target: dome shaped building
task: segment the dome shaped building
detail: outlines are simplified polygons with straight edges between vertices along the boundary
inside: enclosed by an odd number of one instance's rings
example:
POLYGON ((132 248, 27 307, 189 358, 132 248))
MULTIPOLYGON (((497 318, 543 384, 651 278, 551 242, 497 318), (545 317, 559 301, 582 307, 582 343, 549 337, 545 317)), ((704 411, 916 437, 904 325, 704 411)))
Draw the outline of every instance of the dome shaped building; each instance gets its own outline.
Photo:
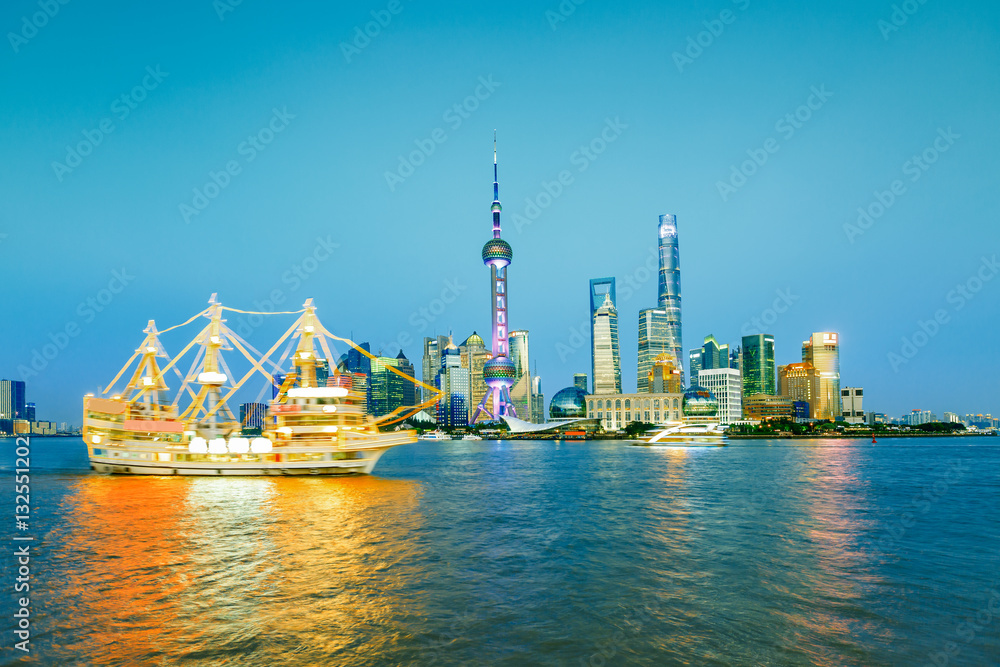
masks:
POLYGON ((697 384, 693 384, 684 394, 682 400, 682 412, 685 422, 694 423, 706 423, 718 421, 719 406, 718 401, 712 392, 697 384))
POLYGON ((568 387, 555 394, 550 403, 549 410, 551 420, 587 418, 586 401, 586 392, 576 387, 568 387))

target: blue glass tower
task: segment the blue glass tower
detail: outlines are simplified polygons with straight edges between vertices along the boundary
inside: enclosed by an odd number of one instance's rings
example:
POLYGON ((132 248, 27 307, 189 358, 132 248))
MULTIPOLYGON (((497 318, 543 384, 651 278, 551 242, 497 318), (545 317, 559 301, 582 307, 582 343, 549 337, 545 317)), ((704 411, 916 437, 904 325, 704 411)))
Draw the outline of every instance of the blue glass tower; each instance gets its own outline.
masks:
POLYGON ((516 381, 517 368, 509 357, 508 340, 509 322, 507 312, 508 308, 507 267, 512 263, 512 250, 510 245, 502 239, 500 219, 502 208, 499 197, 496 137, 494 137, 494 200, 491 207, 493 222, 493 238, 484 245, 482 252, 483 263, 491 269, 492 300, 491 307, 493 316, 492 325, 492 358, 484 364, 483 373, 487 389, 471 420, 474 424, 482 415, 493 421, 500 421, 504 416, 517 417, 516 410, 510 396, 510 389, 516 381))

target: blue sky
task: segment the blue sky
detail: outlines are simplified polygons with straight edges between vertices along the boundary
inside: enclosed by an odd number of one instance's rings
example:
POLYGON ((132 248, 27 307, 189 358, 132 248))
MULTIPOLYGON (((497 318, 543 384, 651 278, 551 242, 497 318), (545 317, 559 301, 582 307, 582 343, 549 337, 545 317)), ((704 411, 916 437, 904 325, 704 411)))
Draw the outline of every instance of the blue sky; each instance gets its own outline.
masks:
MULTIPOLYGON (((170 327, 201 309, 213 291, 228 305, 250 309, 279 289, 287 307, 313 297, 327 326, 394 355, 401 340, 406 355, 418 362, 422 336, 454 331, 456 339, 489 329, 489 276, 478 255, 490 232, 492 132, 498 129, 505 233, 516 254, 510 273, 512 326, 530 330, 531 353, 549 397, 590 366, 589 349, 572 333, 587 321, 589 278, 617 276, 625 390, 634 389, 637 310, 656 304, 656 279, 641 281, 660 213, 679 216, 685 350, 710 333, 734 345, 755 316, 770 319, 779 363, 799 361, 801 341, 814 331, 840 331, 842 384, 866 388, 866 407, 896 415, 914 408, 999 414, 997 362, 990 346, 1000 290, 990 259, 1000 252, 996 156, 1000 151, 1000 9, 992 2, 912 2, 894 17, 893 2, 798 3, 758 1, 583 3, 260 3, 180 3, 70 2, 44 18, 39 3, 16 0, 0 9, 3 98, 0 104, 0 257, 7 279, 0 329, 0 376, 12 378, 68 326, 78 333, 27 382, 40 417, 79 423, 80 395, 108 382, 138 343, 148 318, 170 327), (383 19, 374 37, 347 47, 366 23, 383 19), (779 292, 793 296, 785 313, 768 315, 779 292), (550 201, 543 196, 562 171, 568 184, 550 201), (214 174, 221 186, 211 199, 197 199, 214 174), (731 173, 755 155, 763 165, 747 165, 745 183, 731 173), (859 206, 877 212, 882 214, 857 227, 859 206), (423 145, 412 173, 399 165, 423 145), (630 299, 621 298, 627 277, 637 285, 630 299), (66 155, 83 141, 84 157, 66 155), (926 152, 932 164, 911 161, 926 152)), ((265 346, 270 324, 254 340, 265 346)))

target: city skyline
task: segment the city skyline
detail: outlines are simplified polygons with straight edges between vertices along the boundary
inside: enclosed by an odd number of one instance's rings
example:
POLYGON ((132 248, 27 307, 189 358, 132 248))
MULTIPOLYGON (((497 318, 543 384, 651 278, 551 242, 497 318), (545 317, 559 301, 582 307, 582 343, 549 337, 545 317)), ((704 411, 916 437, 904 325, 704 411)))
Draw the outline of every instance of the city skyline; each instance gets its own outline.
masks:
MULTIPOLYGON (((990 37, 998 9, 970 2, 959 12, 929 3, 891 34, 879 30, 892 6, 857 2, 815 8, 815 20, 803 26, 798 7, 734 8, 735 21, 690 63, 677 59, 718 15, 719 7, 637 3, 625 10, 586 3, 553 26, 543 8, 515 2, 496 9, 455 6, 448 30, 424 7, 409 4, 375 40, 348 59, 341 48, 371 16, 369 8, 307 7, 311 20, 242 3, 221 20, 210 7, 116 7, 128 25, 158 25, 156 32, 118 30, 114 12, 64 10, 16 50, 8 44, 8 121, 0 131, 8 159, 0 168, 0 259, 24 289, 11 292, 1 325, 0 376, 26 381, 41 418, 78 422, 79 396, 106 383, 149 319, 164 327, 179 323, 214 291, 230 306, 283 310, 312 296, 332 328, 392 357, 400 351, 416 361, 424 335, 487 330, 482 268, 468 258, 481 244, 483 157, 495 127, 504 139, 509 241, 519 249, 512 317, 532 334, 532 356, 547 387, 558 390, 590 366, 582 284, 595 276, 617 276, 622 361, 637 356, 633 330, 640 309, 657 303, 658 290, 650 221, 669 210, 684 223, 684 326, 691 341, 711 332, 732 346, 750 332, 774 334, 777 365, 800 362, 799 342, 813 331, 838 331, 842 340, 841 376, 868 392, 866 406, 895 415, 912 409, 996 414, 995 365, 965 365, 959 350, 996 322, 995 254, 1000 237, 990 217, 999 202, 991 178, 1000 135, 989 112, 1000 100, 1000 51, 990 37), (193 263, 192 252, 205 247, 222 249, 193 263), (937 387, 919 380, 945 372, 937 387), (348 290, 364 274, 365 290, 348 290), (259 47, 245 50, 248 33, 259 47)), ((0 23, 15 33, 35 7, 13 4, 0 11, 0 23)), ((628 360, 622 390, 636 389, 628 360)), ((273 332, 236 317, 265 339, 273 332)))

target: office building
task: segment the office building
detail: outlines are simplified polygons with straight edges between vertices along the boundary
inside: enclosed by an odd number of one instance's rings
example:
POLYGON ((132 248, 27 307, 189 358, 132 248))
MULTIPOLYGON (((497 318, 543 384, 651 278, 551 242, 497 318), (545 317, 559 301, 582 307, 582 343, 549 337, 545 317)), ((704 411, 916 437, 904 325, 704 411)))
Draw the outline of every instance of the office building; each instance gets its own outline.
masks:
POLYGON ((670 335, 670 324, 667 310, 662 308, 640 309, 638 324, 637 391, 642 392, 646 391, 650 371, 655 360, 665 354, 669 355, 681 362, 680 356, 675 357, 675 351, 672 346, 670 335))
POLYGON ((660 215, 658 230, 659 242, 659 307, 666 311, 666 351, 672 354, 678 367, 682 365, 682 352, 681 288, 678 232, 676 215, 660 215))
POLYGON ((739 370, 728 368, 715 368, 699 372, 697 384, 707 389, 715 396, 718 403, 718 422, 724 425, 740 421, 742 417, 742 384, 739 370))
POLYGON ((787 397, 764 394, 758 394, 743 398, 743 411, 744 419, 758 422, 776 419, 793 419, 795 415, 795 401, 787 397))
POLYGON ((813 365, 820 375, 817 418, 834 421, 842 414, 841 401, 839 355, 839 337, 837 333, 829 332, 819 332, 813 334, 802 346, 802 361, 813 365))
POLYGON ((267 410, 267 405, 263 403, 244 403, 239 406, 239 416, 242 430, 244 433, 251 432, 260 433, 265 426, 267 410))
POLYGON ((540 376, 535 375, 532 379, 532 422, 540 424, 545 422, 545 406, 544 395, 542 391, 542 382, 540 376))
POLYGON ((400 362, 399 358, 379 356, 371 360, 370 386, 371 402, 371 414, 378 417, 390 414, 400 407, 404 405, 404 385, 411 384, 391 369, 398 369, 400 362))
POLYGON ((362 353, 359 349, 370 354, 371 350, 370 343, 364 342, 356 345, 358 349, 353 347, 344 355, 339 359, 338 368, 341 373, 362 373, 366 375, 366 394, 367 410, 370 415, 372 413, 371 376, 371 361, 370 357, 362 353))
POLYGON ((820 373, 809 363, 796 363, 779 366, 779 395, 791 398, 795 401, 806 402, 809 406, 809 418, 819 419, 820 410, 818 398, 820 394, 820 373))
MULTIPOLYGON (((402 393, 402 405, 410 407, 418 405, 417 396, 417 387, 415 383, 405 378, 400 378, 403 384, 402 393)), ((413 364, 405 355, 401 349, 396 358, 397 362, 397 369, 411 378, 416 378, 415 369, 413 364)))
POLYGON ((510 332, 508 336, 509 350, 509 357, 515 368, 515 377, 514 384, 510 390, 511 399, 514 404, 520 419, 530 422, 534 421, 533 409, 534 403, 532 395, 532 377, 530 371, 529 344, 529 332, 524 330, 510 332))
POLYGON ((13 380, 0 380, 0 419, 17 420, 25 420, 27 415, 25 395, 26 395, 25 382, 13 380))
POLYGON ((573 375, 573 386, 584 391, 585 393, 589 391, 588 380, 588 375, 584 373, 578 373, 573 375))
MULTIPOLYGON (((472 404, 471 395, 471 380, 470 371, 461 365, 461 355, 459 349, 451 342, 442 350, 441 359, 441 366, 436 377, 436 387, 443 392, 437 406, 437 420, 438 424, 452 427, 469 425, 469 415, 472 404)), ((509 401, 509 393, 505 396, 509 401)))
POLYGON ((851 424, 861 424, 865 422, 865 414, 862 407, 863 399, 863 388, 847 387, 841 390, 842 416, 845 421, 851 424))
POLYGON ((593 394, 620 394, 622 390, 618 330, 618 314, 609 292, 603 302, 593 315, 592 361, 593 375, 593 394))
POLYGON ((689 351, 689 377, 692 384, 697 384, 699 373, 702 367, 702 348, 697 348, 689 351))
POLYGON ((449 340, 448 336, 443 336, 439 335, 435 337, 425 337, 423 343, 422 368, 422 373, 421 378, 423 383, 433 387, 436 386, 436 378, 441 366, 441 352, 447 347, 449 340))
MULTIPOLYGON (((478 405, 486 394, 488 388, 484 377, 483 370, 486 362, 492 358, 491 352, 486 348, 485 341, 475 331, 459 346, 462 362, 462 366, 470 371, 472 399, 473 405, 478 405)), ((481 421, 487 420, 488 416, 484 414, 479 417, 481 421)))
POLYGON ((741 369, 744 407, 748 397, 760 394, 775 396, 776 391, 775 380, 774 337, 768 334, 756 334, 748 336, 743 336, 741 348, 742 352, 742 364, 741 369))
POLYGON ((961 423, 961 420, 957 414, 952 412, 943 412, 943 421, 946 423, 961 423))
POLYGON ((664 353, 654 361, 647 380, 646 390, 650 393, 683 393, 682 370, 676 366, 672 355, 664 353))
POLYGON ((31 402, 26 402, 26 419, 30 422, 36 421, 36 408, 35 403, 31 402))

